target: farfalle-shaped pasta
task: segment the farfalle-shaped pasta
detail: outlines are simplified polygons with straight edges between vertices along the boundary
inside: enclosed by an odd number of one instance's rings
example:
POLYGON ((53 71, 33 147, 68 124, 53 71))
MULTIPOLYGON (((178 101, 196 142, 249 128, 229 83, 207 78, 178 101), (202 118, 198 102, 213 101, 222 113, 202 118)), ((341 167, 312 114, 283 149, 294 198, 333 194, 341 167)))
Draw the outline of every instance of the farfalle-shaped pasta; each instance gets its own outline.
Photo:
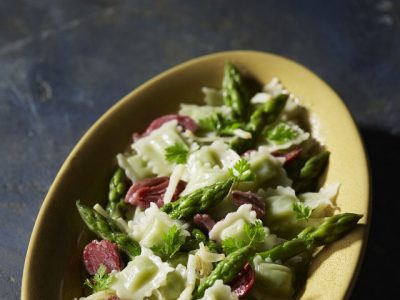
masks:
POLYGON ((225 218, 215 224, 212 229, 209 233, 209 238, 218 242, 220 242, 225 239, 229 237, 233 237, 239 239, 245 238, 243 228, 246 223, 254 223, 256 220, 256 212, 252 210, 251 204, 245 204, 238 207, 237 211, 227 214, 225 218))
POLYGON ((294 216, 296 214, 293 210, 293 204, 298 202, 298 198, 297 198, 294 190, 290 187, 285 187, 279 186, 275 189, 268 189, 265 196, 266 206, 266 219, 270 222, 280 219, 294 216))
POLYGON ((187 173, 182 177, 188 181, 185 190, 180 195, 185 195, 190 193, 197 189, 213 184, 217 182, 226 180, 229 176, 228 171, 222 169, 217 166, 213 168, 205 167, 199 164, 197 164, 187 169, 187 173))
POLYGON ((287 238, 291 238, 294 236, 307 226, 313 225, 318 223, 318 220, 310 219, 307 221, 296 219, 296 213, 293 208, 294 204, 299 202, 298 198, 296 197, 295 192, 291 187, 283 187, 279 186, 275 189, 269 188, 266 193, 261 191, 258 193, 264 197, 266 205, 266 214, 264 220, 265 224, 270 228, 271 232, 280 236, 287 238))
POLYGON ((164 263, 159 257, 154 255, 149 249, 142 247, 141 255, 137 256, 131 261, 128 264, 122 271, 115 274, 115 279, 111 286, 121 300, 141 300, 152 295, 154 290, 165 284, 168 273, 175 271, 168 263, 164 263))
POLYGON ((284 109, 280 117, 280 120, 285 121, 292 121, 296 123, 301 125, 305 125, 309 126, 309 113, 305 107, 300 104, 299 99, 294 97, 293 94, 290 94, 284 109))
POLYGON ((155 203, 150 203, 150 207, 146 209, 143 213, 140 213, 135 216, 134 220, 128 222, 129 234, 131 236, 141 244, 141 245, 149 248, 162 242, 162 235, 169 231, 170 228, 175 225, 180 229, 182 235, 189 236, 189 232, 185 229, 185 225, 180 221, 171 219, 169 215, 161 211, 155 203))
POLYGON ((270 100, 271 98, 283 93, 287 94, 288 92, 277 77, 273 77, 270 82, 266 84, 263 88, 263 92, 257 93, 251 98, 250 102, 254 104, 260 103, 264 103, 270 100))
POLYGON ((220 106, 200 105, 202 106, 191 104, 181 104, 179 112, 179 115, 190 116, 193 120, 198 121, 201 119, 207 118, 212 116, 216 114, 217 113, 227 114, 229 115, 231 111, 230 107, 224 106, 220 106))
POLYGON ((184 177, 188 182, 186 187, 182 194, 182 196, 202 187, 213 184, 219 181, 225 180, 229 177, 228 170, 230 168, 241 158, 236 152, 231 149, 224 143, 220 141, 217 141, 208 146, 203 146, 189 156, 187 163, 187 173, 184 177))
POLYGON ((214 106, 222 106, 223 104, 223 95, 221 90, 216 89, 207 87, 203 87, 202 90, 203 93, 205 97, 204 98, 204 102, 209 105, 214 106))
POLYGON ((159 128, 153 131, 147 136, 141 138, 130 146, 134 149, 141 158, 142 160, 146 162, 152 173, 161 176, 169 176, 173 169, 174 164, 166 160, 165 155, 165 150, 166 148, 175 144, 188 144, 181 135, 181 133, 177 126, 177 122, 175 119, 164 124, 159 128))
POLYGON ((229 168, 233 167, 236 162, 240 159, 240 156, 234 151, 228 147, 228 145, 220 141, 214 141, 211 145, 207 146, 203 146, 198 150, 192 153, 189 157, 187 163, 188 168, 198 165, 211 168, 217 166, 221 168, 226 170, 229 168))
POLYGON ((135 182, 144 178, 151 177, 155 175, 152 171, 147 162, 142 159, 142 157, 135 153, 127 153, 123 154, 119 153, 116 158, 119 166, 124 170, 127 177, 133 182, 135 182))
POLYGON ((299 126, 292 122, 281 122, 274 127, 268 130, 266 134, 267 138, 266 141, 266 145, 265 145, 270 152, 274 152, 280 150, 288 149, 301 144, 310 139, 310 133, 303 131, 299 126))
POLYGON ((289 186, 293 183, 288 177, 285 170, 282 165, 282 160, 271 155, 271 154, 267 147, 260 146, 257 151, 253 151, 245 156, 248 161, 250 165, 251 170, 255 175, 255 182, 245 183, 239 185, 239 189, 247 191, 250 190, 256 190, 259 188, 274 187, 279 186, 289 186))
POLYGON ((329 214, 331 209, 335 208, 334 201, 338 192, 340 184, 336 182, 335 184, 331 184, 321 188, 318 193, 306 193, 302 194, 298 197, 304 204, 312 209, 312 214, 310 215, 314 218, 320 218, 325 217, 329 214))
POLYGON ((147 300, 177 300, 180 295, 186 286, 187 269, 183 265, 179 264, 173 272, 168 273, 165 283, 156 290, 154 290, 152 295, 147 300))
POLYGON ((290 299, 293 293, 293 274, 290 268, 286 267, 286 266, 270 262, 265 262, 260 256, 256 256, 253 261, 254 268, 255 274, 255 284, 252 289, 251 294, 255 299, 267 299, 276 297, 280 299, 290 299))
POLYGON ((205 290, 204 296, 200 299, 203 300, 217 300, 221 299, 228 300, 238 300, 238 296, 234 293, 232 292, 230 287, 229 286, 224 284, 222 280, 216 280, 214 284, 209 288, 205 290))

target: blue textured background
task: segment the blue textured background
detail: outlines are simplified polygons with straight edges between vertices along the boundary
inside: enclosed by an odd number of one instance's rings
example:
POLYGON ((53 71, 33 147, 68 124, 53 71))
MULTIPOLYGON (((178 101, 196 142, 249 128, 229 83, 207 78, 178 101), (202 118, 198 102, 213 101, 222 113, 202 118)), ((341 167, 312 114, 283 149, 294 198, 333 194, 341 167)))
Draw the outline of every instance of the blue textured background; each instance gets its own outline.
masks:
POLYGON ((0 4, 0 268, 0 299, 19 299, 23 264, 33 224, 47 190, 68 153, 94 121, 121 97, 151 77, 168 68, 193 57, 217 51, 233 49, 253 49, 273 52, 293 59, 313 70, 331 85, 344 99, 361 130, 370 157, 373 176, 374 206, 371 234, 364 264, 353 294, 354 299, 398 297, 399 272, 396 266, 400 249, 400 226, 392 226, 393 220, 397 220, 400 208, 398 186, 400 158, 400 1, 392 1, 191 1, 42 0, 2 0, 0 4))

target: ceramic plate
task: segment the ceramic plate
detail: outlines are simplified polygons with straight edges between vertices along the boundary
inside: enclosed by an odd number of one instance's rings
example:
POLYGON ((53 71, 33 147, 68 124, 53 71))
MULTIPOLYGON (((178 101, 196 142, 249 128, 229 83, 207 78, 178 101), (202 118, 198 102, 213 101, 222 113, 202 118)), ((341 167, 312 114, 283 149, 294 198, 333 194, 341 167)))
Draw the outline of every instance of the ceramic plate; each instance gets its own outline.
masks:
MULTIPOLYGON (((331 153, 330 162, 326 178, 326 182, 340 182, 341 186, 337 202, 342 212, 351 212, 365 214, 360 223, 366 224, 370 214, 370 192, 368 166, 363 146, 357 129, 348 110, 335 92, 321 79, 303 66, 282 57, 266 53, 247 51, 234 51, 212 54, 189 61, 167 71, 150 80, 129 94, 116 104, 95 123, 76 146, 62 166, 44 201, 36 221, 29 245, 24 268, 22 287, 22 298, 26 300, 41 299, 72 299, 81 295, 84 273, 81 258, 82 249, 91 236, 78 215, 75 205, 77 198, 92 206, 95 202, 106 203, 108 180, 116 163, 115 155, 123 150, 130 142, 132 133, 144 130, 151 120, 164 114, 175 112, 180 102, 196 101, 200 102, 203 97, 200 90, 202 86, 220 87, 224 63, 227 59, 263 83, 267 82, 276 75, 290 91, 294 93, 311 112, 327 147, 331 153)), ((348 297, 357 275, 366 241, 368 226, 359 227, 343 239, 323 249, 313 262, 305 289, 298 295, 303 299, 340 299, 348 297)))

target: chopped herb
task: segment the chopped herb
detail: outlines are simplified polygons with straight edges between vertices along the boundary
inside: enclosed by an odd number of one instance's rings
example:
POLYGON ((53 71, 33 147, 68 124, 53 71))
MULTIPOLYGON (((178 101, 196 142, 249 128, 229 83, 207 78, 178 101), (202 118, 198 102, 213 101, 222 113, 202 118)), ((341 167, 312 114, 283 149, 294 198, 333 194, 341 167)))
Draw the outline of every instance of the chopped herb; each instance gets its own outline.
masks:
POLYGON ((266 131, 265 134, 266 138, 270 141, 274 143, 279 145, 284 144, 294 139, 299 135, 298 131, 289 124, 287 123, 281 122, 273 128, 266 131))
POLYGON ((253 180, 255 175, 251 170, 250 168, 251 168, 250 164, 246 159, 242 158, 241 159, 237 161, 233 167, 233 168, 228 169, 231 176, 235 178, 235 180, 239 182, 244 181, 249 181, 253 180))
POLYGON ((241 248, 248 246, 248 245, 253 246, 264 241, 265 235, 265 230, 261 221, 257 219, 254 224, 250 223, 245 223, 243 230, 246 236, 245 238, 241 239, 230 237, 222 241, 222 245, 224 253, 228 254, 233 252, 241 248))
POLYGON ((204 118, 199 120, 199 126, 201 131, 206 132, 214 131, 219 135, 233 135, 235 129, 237 129, 243 127, 243 124, 239 122, 232 119, 226 117, 220 113, 216 113, 210 117, 204 118))
POLYGON ((305 205, 301 202, 294 202, 292 206, 294 212, 296 212, 296 218, 299 220, 304 220, 308 221, 309 217, 310 218, 312 211, 311 207, 305 205))
POLYGON ((162 243, 154 246, 151 248, 157 255, 161 257, 164 261, 170 259, 181 247, 185 242, 186 238, 183 234, 182 236, 180 229, 175 225, 173 225, 168 231, 162 235, 162 243))
POLYGON ((178 164, 182 164, 186 163, 188 157, 189 151, 186 145, 179 143, 177 143, 173 145, 166 148, 165 149, 165 156, 166 160, 170 162, 174 162, 178 164))
POLYGON ((92 289, 93 293, 108 289, 111 285, 114 279, 114 277, 111 273, 107 273, 107 269, 105 265, 101 264, 96 273, 93 277, 92 279, 86 279, 84 283, 84 285, 86 285, 92 289))

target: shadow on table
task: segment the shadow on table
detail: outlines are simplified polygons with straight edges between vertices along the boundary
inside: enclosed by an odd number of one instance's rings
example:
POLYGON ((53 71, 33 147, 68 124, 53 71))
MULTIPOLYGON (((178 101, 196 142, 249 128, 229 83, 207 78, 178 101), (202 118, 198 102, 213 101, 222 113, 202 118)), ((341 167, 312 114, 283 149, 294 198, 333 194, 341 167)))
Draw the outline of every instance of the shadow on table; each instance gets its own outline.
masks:
POLYGON ((361 132, 369 158, 372 177, 372 195, 373 199, 371 225, 369 239, 364 259, 359 276, 354 288, 351 299, 393 299, 399 296, 398 290, 400 283, 399 266, 400 240, 400 136, 391 135, 387 132, 374 129, 365 128, 361 128, 361 132))

